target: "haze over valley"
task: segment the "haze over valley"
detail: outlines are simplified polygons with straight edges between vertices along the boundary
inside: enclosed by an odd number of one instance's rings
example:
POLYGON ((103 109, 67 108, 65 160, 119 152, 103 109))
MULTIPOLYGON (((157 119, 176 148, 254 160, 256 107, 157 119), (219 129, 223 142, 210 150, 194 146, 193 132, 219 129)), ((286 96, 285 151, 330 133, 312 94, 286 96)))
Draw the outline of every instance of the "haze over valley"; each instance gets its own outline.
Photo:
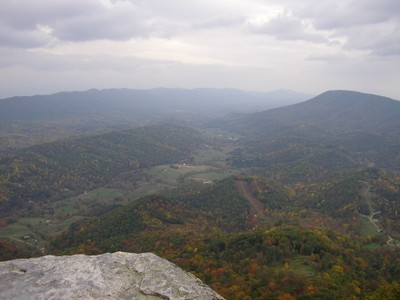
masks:
POLYGON ((207 89, 185 90, 156 89, 152 90, 113 90, 61 93, 47 96, 19 97, 0 100, 0 110, 2 114, 0 175, 0 242, 2 259, 37 256, 45 254, 96 254, 119 251, 136 252, 153 252, 172 261, 203 280, 224 297, 231 300, 238 296, 256 299, 280 297, 324 297, 333 293, 336 299, 381 295, 384 286, 391 291, 397 290, 396 279, 400 240, 399 199, 400 177, 400 102, 386 97, 350 91, 329 91, 307 100, 303 94, 286 91, 262 94, 230 90, 207 89), (389 258, 394 261, 393 267, 387 268, 382 264, 389 258))
POLYGON ((112 297, 150 299, 183 299, 207 295, 204 299, 251 300, 336 299, 355 300, 400 299, 400 2, 396 0, 329 0, 317 2, 309 0, 165 1, 111 0, 2 0, 0 15, 0 260, 9 262, 1 263, 0 299, 13 298, 35 291, 38 297, 69 298, 76 293, 108 299, 112 297), (81 280, 81 267, 89 280, 81 280), (70 262, 64 273, 62 262, 70 262), (58 277, 58 283, 47 279, 58 277))

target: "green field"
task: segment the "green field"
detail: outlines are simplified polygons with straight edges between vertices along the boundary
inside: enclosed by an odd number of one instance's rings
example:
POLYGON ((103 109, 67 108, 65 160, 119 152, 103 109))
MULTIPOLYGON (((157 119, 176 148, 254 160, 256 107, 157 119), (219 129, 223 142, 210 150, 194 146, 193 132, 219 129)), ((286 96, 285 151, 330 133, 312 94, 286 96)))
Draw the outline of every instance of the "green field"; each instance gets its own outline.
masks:
POLYGON ((378 235, 378 233, 375 226, 372 224, 371 223, 367 217, 361 216, 360 215, 359 222, 359 230, 360 236, 363 240, 364 239, 369 236, 374 236, 378 235))
POLYGON ((382 247, 380 244, 376 243, 370 243, 366 245, 363 247, 370 250, 375 250, 382 247))
POLYGON ((147 170, 147 173, 152 177, 153 181, 163 183, 167 185, 173 186, 177 186, 180 182, 184 182, 185 179, 193 175, 216 171, 219 170, 215 167, 206 165, 160 165, 147 170))
POLYGON ((14 223, 9 225, 5 227, 0 228, 0 237, 10 237, 15 239, 22 240, 23 237, 31 233, 31 230, 26 226, 18 222, 19 223, 14 223))
POLYGON ((58 221, 53 219, 35 218, 22 218, 18 219, 15 223, 9 224, 8 226, 0 228, 0 237, 9 239, 12 241, 25 244, 28 246, 33 246, 37 244, 40 247, 44 247, 48 238, 60 234, 64 230, 71 224, 83 218, 79 216, 75 216, 69 218, 62 221, 58 221))
POLYGON ((315 271, 317 270, 313 267, 315 263, 310 260, 309 257, 299 255, 294 258, 288 262, 288 270, 293 272, 293 273, 311 278, 319 277, 320 273, 315 271))
POLYGON ((105 188, 100 188, 81 195, 54 202, 50 204, 50 210, 42 217, 23 217, 4 227, 0 228, 0 237, 4 237, 16 242, 32 245, 36 239, 37 243, 41 247, 45 245, 47 239, 52 236, 59 234, 71 224, 87 216, 93 215, 105 208, 115 204, 116 200, 122 197, 122 193, 118 190, 105 188))
POLYGON ((185 179, 188 180, 188 179, 193 180, 212 181, 216 181, 221 180, 234 175, 238 173, 238 170, 217 170, 213 172, 207 172, 200 174, 192 175, 185 179))
POLYGON ((98 206, 108 206, 114 204, 122 199, 123 195, 120 190, 105 188, 99 188, 92 191, 73 197, 54 202, 50 205, 54 210, 54 216, 58 217, 62 214, 69 215, 81 215, 90 214, 90 211, 94 209, 98 209, 98 206))
POLYGON ((186 183, 195 182, 206 184, 229 177, 239 172, 228 168, 227 159, 230 152, 236 149, 235 142, 238 137, 224 132, 214 131, 207 131, 207 136, 213 139, 212 143, 198 150, 193 159, 193 164, 180 164, 160 165, 138 171, 132 178, 122 175, 114 180, 118 183, 115 188, 103 187, 88 191, 82 194, 50 203, 45 211, 40 211, 40 217, 34 218, 21 218, 10 224, 0 229, 0 237, 8 238, 23 245, 32 246, 34 242, 39 246, 44 247, 48 238, 59 234, 73 223, 81 219, 100 215, 117 206, 125 204, 145 195, 167 191, 186 183))
POLYGON ((5 237, 19 243, 30 244, 37 239, 37 244, 42 247, 48 238, 59 234, 68 227, 72 223, 85 218, 99 215, 118 205, 123 205, 141 196, 172 189, 183 183, 194 180, 197 181, 212 181, 222 179, 227 177, 233 175, 232 171, 227 170, 208 165, 196 165, 177 164, 173 165, 161 165, 143 170, 143 179, 137 182, 134 188, 127 195, 118 189, 108 188, 103 187, 72 197, 50 203, 49 208, 41 218, 20 218, 13 223, 0 229, 0 237, 5 237), (30 238, 23 238, 30 235, 30 238))

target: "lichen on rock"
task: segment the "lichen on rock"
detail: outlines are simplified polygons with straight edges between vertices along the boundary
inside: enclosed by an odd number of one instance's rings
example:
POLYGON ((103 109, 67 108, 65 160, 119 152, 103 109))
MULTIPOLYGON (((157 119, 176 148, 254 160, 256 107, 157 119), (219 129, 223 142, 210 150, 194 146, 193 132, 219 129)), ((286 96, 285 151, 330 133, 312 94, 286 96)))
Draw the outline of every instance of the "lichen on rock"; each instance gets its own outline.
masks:
POLYGON ((195 277, 166 260, 150 253, 136 254, 120 252, 91 256, 82 255, 64 256, 46 256, 38 258, 13 260, 0 263, 0 299, 123 299, 154 300, 158 299, 179 300, 218 300, 223 298, 195 277))

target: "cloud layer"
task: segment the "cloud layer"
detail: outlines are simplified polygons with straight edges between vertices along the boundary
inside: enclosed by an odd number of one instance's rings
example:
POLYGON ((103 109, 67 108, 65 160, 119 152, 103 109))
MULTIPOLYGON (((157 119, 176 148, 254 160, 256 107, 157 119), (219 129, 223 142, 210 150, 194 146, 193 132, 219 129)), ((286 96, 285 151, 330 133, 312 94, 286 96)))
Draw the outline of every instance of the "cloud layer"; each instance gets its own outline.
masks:
MULTIPOLYGON (((64 71, 76 70, 78 82, 79 73, 86 74, 92 71, 116 74, 123 68, 124 76, 138 77, 141 72, 149 77, 140 80, 143 86, 163 86, 176 78, 175 86, 180 86, 182 81, 179 71, 185 70, 188 78, 211 75, 211 82, 223 82, 227 87, 241 81, 240 88, 255 89, 293 88, 315 93, 326 88, 344 88, 360 89, 371 86, 370 81, 378 85, 375 92, 386 92, 394 97, 396 88, 391 83, 393 78, 399 79, 396 70, 399 66, 400 48, 400 0, 329 0, 316 2, 312 0, 239 0, 235 1, 221 0, 164 1, 148 0, 3 0, 0 12, 0 78, 7 78, 7 74, 31 74, 38 70, 43 78, 50 75, 62 80, 64 71), (349 70, 355 67, 371 73, 376 72, 377 80, 349 70), (159 71, 158 81, 142 70, 159 71), (344 82, 342 74, 353 74, 353 88, 349 85, 349 77, 344 82), (232 67, 238 74, 227 74, 226 70, 232 67), (223 81, 215 77, 222 74, 227 77, 223 81), (324 76, 329 79, 330 83, 322 82, 324 76), (315 88, 305 81, 314 82, 315 88), (296 74, 302 78, 296 81, 296 74)), ((97 87, 114 85, 121 80, 121 75, 97 81, 97 87)), ((203 80, 183 81, 186 87, 193 87, 203 80)), ((11 83, 14 87, 22 86, 21 82, 11 83)))

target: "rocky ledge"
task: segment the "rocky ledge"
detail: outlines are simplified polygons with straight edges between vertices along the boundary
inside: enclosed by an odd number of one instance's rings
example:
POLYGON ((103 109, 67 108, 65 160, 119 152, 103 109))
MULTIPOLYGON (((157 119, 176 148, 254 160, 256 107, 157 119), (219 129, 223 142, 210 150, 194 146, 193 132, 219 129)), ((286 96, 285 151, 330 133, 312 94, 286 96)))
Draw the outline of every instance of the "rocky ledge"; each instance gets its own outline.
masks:
POLYGON ((119 252, 93 256, 80 255, 66 256, 46 256, 38 258, 13 260, 0 263, 0 299, 136 299, 145 300, 168 299, 215 300, 224 299, 194 276, 184 271, 168 261, 150 253, 137 254, 119 252))

